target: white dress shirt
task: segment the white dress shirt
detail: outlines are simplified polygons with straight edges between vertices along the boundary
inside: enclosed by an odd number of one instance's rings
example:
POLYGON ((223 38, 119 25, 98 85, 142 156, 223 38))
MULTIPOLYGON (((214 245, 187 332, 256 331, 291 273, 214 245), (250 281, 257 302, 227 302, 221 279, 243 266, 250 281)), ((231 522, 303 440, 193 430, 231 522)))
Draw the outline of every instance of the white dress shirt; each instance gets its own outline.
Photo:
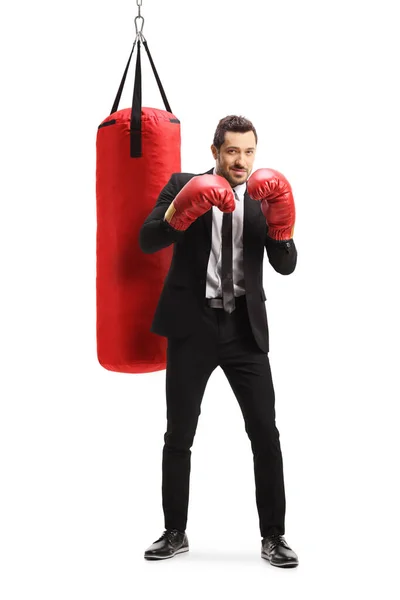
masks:
MULTIPOLYGON (((246 182, 232 188, 235 193, 235 209, 232 214, 233 259, 233 274, 234 295, 239 296, 245 294, 243 264, 243 227, 244 205, 244 194, 246 190, 246 182)), ((221 272, 221 236, 223 213, 218 207, 212 205, 212 241, 207 270, 206 297, 209 298, 222 297, 221 272)), ((212 174, 216 174, 215 166, 212 174)))

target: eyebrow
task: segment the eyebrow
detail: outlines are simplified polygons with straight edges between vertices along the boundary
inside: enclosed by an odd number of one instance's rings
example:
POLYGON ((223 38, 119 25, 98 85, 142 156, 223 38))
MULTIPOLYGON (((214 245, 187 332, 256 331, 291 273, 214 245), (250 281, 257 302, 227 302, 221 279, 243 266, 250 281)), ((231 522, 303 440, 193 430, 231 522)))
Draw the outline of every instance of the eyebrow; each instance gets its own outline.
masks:
MULTIPOLYGON (((227 147, 227 149, 241 149, 238 147, 232 146, 228 146, 230 147, 227 147)), ((246 150, 255 150, 255 148, 253 147, 250 147, 246 148, 246 150)))

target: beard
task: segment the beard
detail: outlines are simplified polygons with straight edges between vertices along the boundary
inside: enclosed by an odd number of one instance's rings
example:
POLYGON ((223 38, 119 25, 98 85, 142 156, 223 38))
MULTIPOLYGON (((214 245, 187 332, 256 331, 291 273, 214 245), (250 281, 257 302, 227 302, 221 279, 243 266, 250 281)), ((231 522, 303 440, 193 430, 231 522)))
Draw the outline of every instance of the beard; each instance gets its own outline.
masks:
POLYGON ((216 170, 216 174, 223 176, 229 182, 232 187, 236 186, 247 181, 248 173, 247 169, 244 169, 245 172, 242 174, 233 174, 232 167, 224 168, 220 166, 216 170))

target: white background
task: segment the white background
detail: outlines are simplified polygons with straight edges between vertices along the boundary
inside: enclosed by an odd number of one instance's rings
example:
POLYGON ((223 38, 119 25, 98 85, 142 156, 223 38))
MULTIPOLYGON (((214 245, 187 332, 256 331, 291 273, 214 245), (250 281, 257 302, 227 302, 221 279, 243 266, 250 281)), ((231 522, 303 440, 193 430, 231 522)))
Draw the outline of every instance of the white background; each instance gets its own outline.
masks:
MULTIPOLYGON (((3 599, 87 599, 262 597, 330 599, 398 596, 398 506, 399 302, 398 285, 399 147, 398 26, 395 1, 315 0, 270 2, 143 0, 144 32, 172 108, 182 126, 182 171, 201 173, 215 165, 209 148, 218 119, 229 114, 241 114, 252 120, 260 136, 255 167, 271 167, 282 171, 292 184, 296 205, 297 269, 287 278, 276 273, 265 258, 264 276, 270 332, 270 358, 276 394, 277 425, 281 435, 287 501, 286 538, 300 558, 298 569, 276 569, 260 557, 261 542, 255 500, 252 455, 239 406, 221 369, 215 370, 207 386, 193 448, 188 528, 190 552, 167 561, 145 562, 143 552, 164 530, 161 500, 161 455, 166 424, 165 371, 131 376, 107 371, 97 363, 95 321, 96 210, 95 181, 97 126, 110 112, 133 42, 136 7, 134 0, 49 2, 37 0, 2 7, 1 30, 2 81, 1 186, 1 399, 0 592, 3 599)), ((143 106, 164 107, 143 51, 143 106)), ((120 108, 130 107, 133 84, 132 64, 120 108)))

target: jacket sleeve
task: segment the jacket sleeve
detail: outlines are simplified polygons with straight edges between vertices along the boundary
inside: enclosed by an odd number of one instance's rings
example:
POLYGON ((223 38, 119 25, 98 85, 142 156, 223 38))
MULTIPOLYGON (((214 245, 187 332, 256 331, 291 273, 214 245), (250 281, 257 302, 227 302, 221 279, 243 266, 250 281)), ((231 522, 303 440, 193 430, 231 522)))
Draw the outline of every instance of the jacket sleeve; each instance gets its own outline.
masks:
POLYGON ((155 206, 150 214, 145 220, 139 232, 139 246, 144 253, 154 253, 180 240, 184 237, 185 231, 179 231, 170 226, 168 222, 164 220, 165 213, 179 191, 179 186, 177 180, 177 174, 173 173, 166 185, 161 191, 155 206))
POLYGON ((283 275, 291 274, 295 269, 297 262, 297 250, 293 238, 289 240, 276 241, 268 236, 268 225, 265 241, 265 245, 269 261, 275 271, 283 275))

